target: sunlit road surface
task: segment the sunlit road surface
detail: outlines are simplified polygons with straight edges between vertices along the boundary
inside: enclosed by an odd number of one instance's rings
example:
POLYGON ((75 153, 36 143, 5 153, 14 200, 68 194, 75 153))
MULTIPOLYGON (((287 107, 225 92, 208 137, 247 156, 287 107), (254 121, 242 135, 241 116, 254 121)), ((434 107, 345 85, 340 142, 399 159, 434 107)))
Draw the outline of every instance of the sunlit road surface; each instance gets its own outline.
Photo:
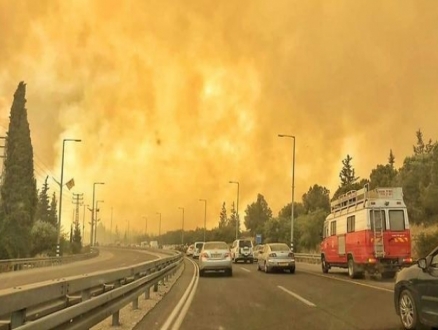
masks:
MULTIPOLYGON (((268 329, 315 329, 352 330, 356 329, 377 330, 401 330, 400 322, 394 310, 393 301, 392 283, 373 280, 350 280, 345 271, 332 269, 334 273, 324 277, 318 266, 298 263, 296 274, 282 273, 267 274, 256 270, 256 264, 233 264, 233 278, 214 274, 199 278, 198 284, 193 300, 179 329, 187 330, 268 329)), ((178 302, 183 291, 180 287, 170 298, 166 297, 144 321, 137 329, 159 329, 174 305, 178 302), (165 313, 160 313, 160 309, 167 309, 165 313)), ((186 287, 193 272, 193 266, 186 262, 186 270, 181 280, 186 287)))
POLYGON ((59 266, 45 267, 14 272, 0 273, 0 290, 43 281, 68 277, 77 275, 88 274, 93 272, 111 269, 133 265, 158 258, 156 255, 147 254, 146 251, 137 250, 102 248, 101 246, 99 256, 87 260, 74 262, 69 264, 59 266))

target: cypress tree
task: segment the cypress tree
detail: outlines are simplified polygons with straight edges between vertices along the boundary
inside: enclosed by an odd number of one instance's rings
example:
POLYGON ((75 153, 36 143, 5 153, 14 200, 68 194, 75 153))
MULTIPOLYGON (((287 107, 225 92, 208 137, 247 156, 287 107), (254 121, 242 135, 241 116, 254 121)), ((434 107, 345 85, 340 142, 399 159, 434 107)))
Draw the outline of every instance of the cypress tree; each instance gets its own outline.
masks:
POLYGON ((38 202, 36 211, 35 220, 39 220, 50 223, 50 209, 48 191, 49 189, 47 181, 48 177, 46 177, 45 181, 41 190, 39 194, 38 202))
POLYGON ((31 245, 31 237, 30 233, 33 225, 38 199, 36 185, 36 181, 34 175, 33 150, 31 142, 30 131, 25 104, 26 86, 24 82, 20 82, 15 93, 10 115, 10 121, 6 141, 3 181, 0 191, 1 204, 0 205, 0 258, 20 258, 29 256, 31 245))
POLYGON ((50 223, 57 228, 58 221, 57 210, 57 201, 55 191, 52 196, 52 199, 50 204, 49 215, 49 223, 50 223))

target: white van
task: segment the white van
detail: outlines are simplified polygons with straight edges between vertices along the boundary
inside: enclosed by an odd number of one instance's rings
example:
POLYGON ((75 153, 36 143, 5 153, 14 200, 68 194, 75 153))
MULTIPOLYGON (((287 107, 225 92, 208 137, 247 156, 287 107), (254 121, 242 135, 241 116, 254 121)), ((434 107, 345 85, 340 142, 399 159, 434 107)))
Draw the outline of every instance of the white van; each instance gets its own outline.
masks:
POLYGON ((253 243, 251 239, 238 239, 233 242, 231 249, 231 255, 232 259, 236 264, 238 261, 242 261, 252 263, 254 262, 253 245, 253 243))
POLYGON ((194 247, 193 256, 192 254, 193 259, 199 259, 199 256, 204 244, 204 242, 196 242, 194 243, 194 247))

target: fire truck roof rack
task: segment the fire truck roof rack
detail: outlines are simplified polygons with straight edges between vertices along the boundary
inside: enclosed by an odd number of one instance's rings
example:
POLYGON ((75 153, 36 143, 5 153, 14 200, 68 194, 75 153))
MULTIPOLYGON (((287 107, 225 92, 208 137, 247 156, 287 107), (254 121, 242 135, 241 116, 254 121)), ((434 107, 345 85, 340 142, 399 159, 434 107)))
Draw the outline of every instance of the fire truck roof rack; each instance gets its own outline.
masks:
POLYGON ((334 212, 339 211, 346 208, 360 204, 372 199, 399 200, 403 200, 402 188, 398 187, 390 188, 376 188, 369 191, 366 184, 363 189, 357 190, 351 190, 346 193, 341 195, 335 200, 331 202, 331 211, 334 212))

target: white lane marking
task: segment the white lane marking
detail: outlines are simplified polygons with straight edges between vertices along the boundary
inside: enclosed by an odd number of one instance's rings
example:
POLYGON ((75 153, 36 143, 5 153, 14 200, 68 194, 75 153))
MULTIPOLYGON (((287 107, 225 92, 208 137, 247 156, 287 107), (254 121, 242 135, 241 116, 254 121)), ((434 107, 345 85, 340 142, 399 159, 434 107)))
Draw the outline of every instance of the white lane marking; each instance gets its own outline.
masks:
POLYGON ((192 262, 195 266, 197 274, 195 282, 189 296, 186 301, 181 311, 172 328, 172 330, 179 330, 180 327, 184 319, 193 300, 197 287, 199 279, 199 267, 197 263, 191 260, 192 262))
POLYGON ((319 274, 314 273, 300 270, 300 272, 310 274, 312 275, 321 277, 335 280, 348 283, 355 284, 361 286, 370 288, 387 292, 393 293, 395 291, 393 290, 376 286, 370 284, 362 283, 355 281, 343 279, 332 276, 325 275, 319 274))
POLYGON ((188 259, 194 266, 194 270, 192 279, 180 300, 171 313, 161 328, 161 330, 167 330, 170 326, 171 324, 180 312, 183 306, 183 305, 186 301, 187 297, 190 293, 191 291, 197 289, 194 286, 195 281, 197 281, 197 275, 198 271, 197 264, 192 261, 192 260, 188 259))
POLYGON ((309 301, 297 294, 281 286, 276 286, 280 289, 294 297, 307 305, 312 307, 316 307, 316 305, 309 301))
POLYGON ((240 267, 241 269, 247 272, 252 272, 250 270, 243 267, 240 267))

